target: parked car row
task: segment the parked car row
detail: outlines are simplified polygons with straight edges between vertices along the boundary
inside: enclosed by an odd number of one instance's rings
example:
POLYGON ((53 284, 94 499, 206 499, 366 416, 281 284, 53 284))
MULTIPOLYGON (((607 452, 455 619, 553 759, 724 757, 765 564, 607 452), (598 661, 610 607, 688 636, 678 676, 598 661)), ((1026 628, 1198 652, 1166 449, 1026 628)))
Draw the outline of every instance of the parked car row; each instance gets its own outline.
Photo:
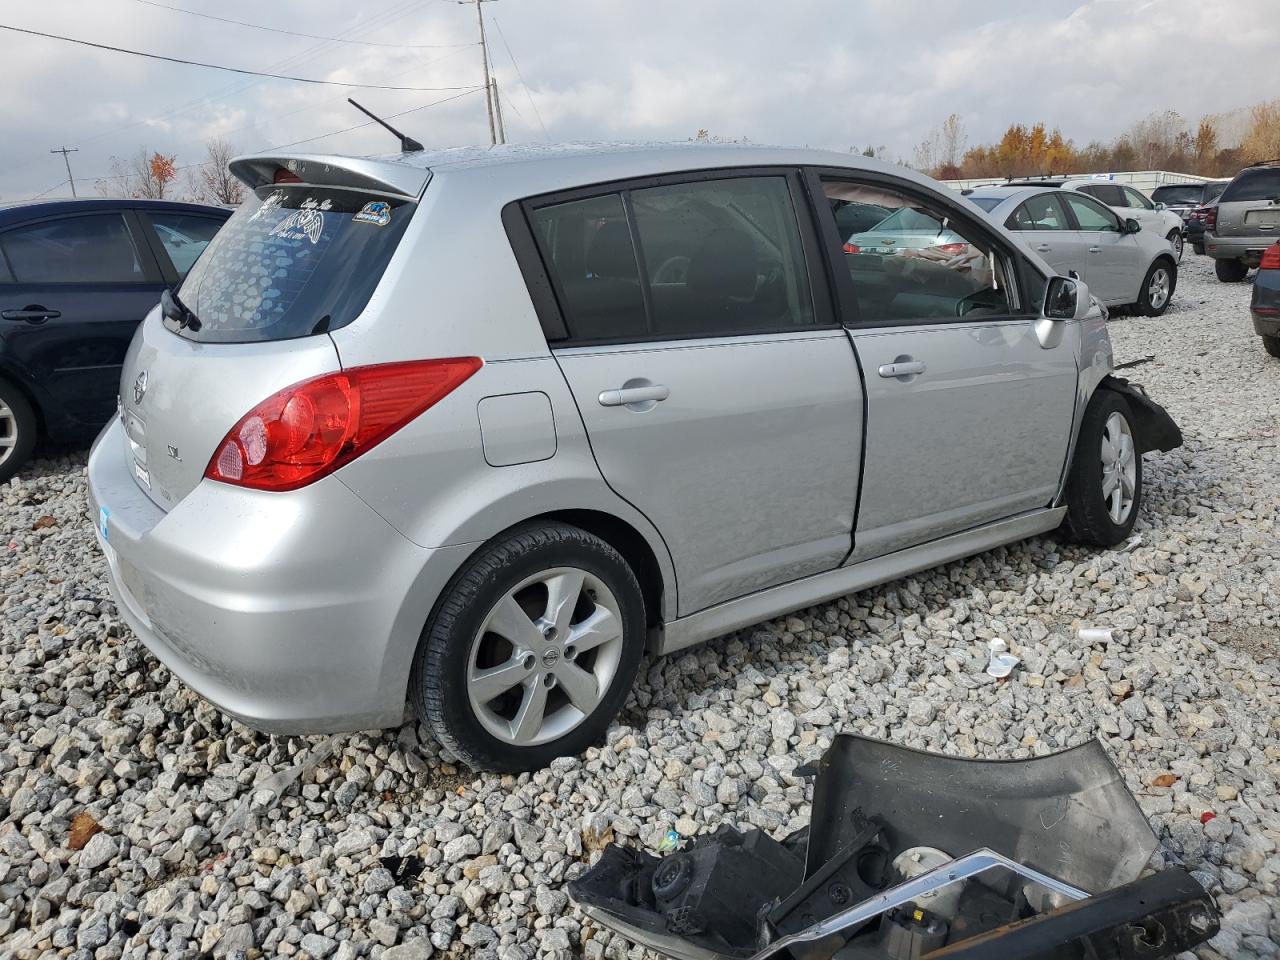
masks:
POLYGON ((1013 210, 1045 193, 1062 222, 1091 226, 1126 265, 1123 276, 1086 262, 1079 280, 1061 276, 1023 236, 922 175, 852 155, 767 147, 538 147, 363 159, 264 154, 232 164, 251 192, 182 281, 141 323, 122 367, 120 412, 97 439, 88 461, 89 495, 116 605, 137 636, 184 681, 225 711, 260 729, 302 733, 400 724, 408 702, 455 756, 478 768, 529 769, 596 742, 626 698, 644 651, 669 652, 782 613, 1055 527, 1081 542, 1112 546, 1129 536, 1142 500, 1142 453, 1182 442, 1176 424, 1138 388, 1112 376, 1112 353, 1094 282, 1109 302, 1158 302, 1129 275, 1159 263, 1171 294, 1177 270, 1170 245, 1081 192, 1015 188, 991 197, 1013 210))
POLYGON ((162 291, 180 282, 231 212, 217 207, 164 201, 120 200, 82 200, 39 203, 0 208, 0 483, 12 477, 31 453, 38 435, 65 442, 85 441, 97 433, 115 410, 123 359, 140 320, 158 301, 162 291))

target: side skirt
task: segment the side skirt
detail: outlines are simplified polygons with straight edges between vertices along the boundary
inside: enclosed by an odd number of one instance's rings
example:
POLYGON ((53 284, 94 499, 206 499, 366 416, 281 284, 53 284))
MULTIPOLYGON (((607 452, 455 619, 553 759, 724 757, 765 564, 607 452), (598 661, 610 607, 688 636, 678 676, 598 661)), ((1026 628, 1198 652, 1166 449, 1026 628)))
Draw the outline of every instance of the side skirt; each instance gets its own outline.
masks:
POLYGON ((1065 506, 1033 511, 924 544, 757 592, 666 623, 658 647, 660 653, 670 653, 758 622, 894 580, 901 577, 1056 529, 1065 517, 1065 506))

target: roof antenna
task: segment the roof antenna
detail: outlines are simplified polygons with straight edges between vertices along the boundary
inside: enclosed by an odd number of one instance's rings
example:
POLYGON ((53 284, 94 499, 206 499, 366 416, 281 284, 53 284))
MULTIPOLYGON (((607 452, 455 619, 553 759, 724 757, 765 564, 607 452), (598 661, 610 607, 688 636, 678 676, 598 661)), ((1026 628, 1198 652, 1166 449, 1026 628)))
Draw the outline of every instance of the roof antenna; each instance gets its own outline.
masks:
POLYGON ((423 145, 414 139, 402 133, 349 97, 348 102, 399 139, 402 152, 420 152, 424 151, 423 145))

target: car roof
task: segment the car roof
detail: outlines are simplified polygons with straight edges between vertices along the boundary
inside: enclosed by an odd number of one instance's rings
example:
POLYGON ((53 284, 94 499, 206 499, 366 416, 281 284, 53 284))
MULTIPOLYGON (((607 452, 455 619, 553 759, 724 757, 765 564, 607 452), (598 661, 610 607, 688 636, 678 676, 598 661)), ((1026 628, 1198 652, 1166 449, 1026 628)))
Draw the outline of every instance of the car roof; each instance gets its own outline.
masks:
POLYGON ((377 185, 416 197, 429 178, 438 176, 478 178, 507 200, 604 182, 665 174, 748 166, 816 166, 888 174, 938 192, 943 186, 912 170, 858 154, 807 148, 745 144, 711 144, 693 141, 672 143, 632 142, 583 142, 465 147, 364 157, 311 154, 263 154, 236 158, 230 167, 235 174, 255 188, 272 182, 272 175, 281 167, 302 172, 308 183, 329 183, 335 167, 371 186, 377 185))
POLYGON ((1000 206, 1019 203, 1030 197, 1051 191, 1052 187, 1048 184, 1032 185, 1011 183, 1007 184, 994 184, 981 187, 977 187, 964 191, 963 195, 969 200, 989 198, 999 198, 1001 202, 996 209, 1000 206))
POLYGON ((230 216, 231 211, 227 208, 182 201, 131 199, 109 199, 93 198, 19 202, 0 206, 0 225, 12 224, 29 220, 68 214, 135 209, 195 213, 225 218, 230 216))

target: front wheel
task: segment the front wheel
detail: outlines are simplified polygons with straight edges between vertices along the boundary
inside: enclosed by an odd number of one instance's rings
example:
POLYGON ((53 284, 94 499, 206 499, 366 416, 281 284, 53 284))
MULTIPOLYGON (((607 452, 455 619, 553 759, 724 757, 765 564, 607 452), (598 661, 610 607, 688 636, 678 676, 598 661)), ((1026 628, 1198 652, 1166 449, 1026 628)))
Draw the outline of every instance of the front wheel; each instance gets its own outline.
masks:
POLYGON ((1263 335, 1262 338, 1264 349, 1272 357, 1280 358, 1280 336, 1275 336, 1263 335))
POLYGON ((1152 264, 1145 276, 1137 305, 1140 311, 1147 316, 1153 317, 1163 315, 1170 302, 1177 283, 1177 267, 1164 257, 1152 264))
POLYGON ((544 767, 557 757, 576 754, 600 740, 630 692, 643 654, 646 622, 642 592, 632 569, 611 545, 590 533, 565 524, 549 523, 517 530, 483 548, 448 585, 420 640, 410 682, 410 696, 418 714, 444 746, 474 769, 520 771, 544 767))
POLYGON ((1064 525, 1065 532, 1073 541, 1101 546, 1114 546, 1128 537, 1135 523, 1142 496, 1142 463, 1135 439, 1136 434, 1131 411, 1124 398, 1111 391, 1099 390, 1087 406, 1081 425, 1066 491, 1067 516, 1064 525))
POLYGON ((1229 283, 1240 282, 1246 278, 1248 271, 1246 264, 1238 260, 1217 259, 1215 263, 1216 276, 1220 281, 1229 283))
POLYGON ((1175 259, 1180 264, 1184 251, 1184 239, 1181 230, 1176 229, 1169 232, 1167 237, 1173 248, 1175 259))

